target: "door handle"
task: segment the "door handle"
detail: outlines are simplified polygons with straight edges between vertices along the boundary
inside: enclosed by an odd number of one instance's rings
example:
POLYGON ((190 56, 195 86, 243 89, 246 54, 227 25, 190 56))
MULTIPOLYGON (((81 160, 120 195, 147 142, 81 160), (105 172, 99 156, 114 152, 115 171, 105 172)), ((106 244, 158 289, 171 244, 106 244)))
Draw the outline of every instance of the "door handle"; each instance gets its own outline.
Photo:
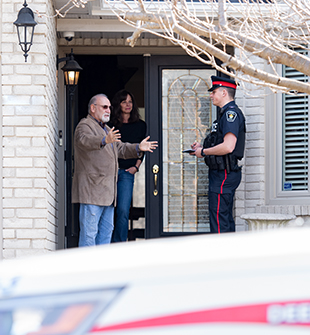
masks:
POLYGON ((154 175, 154 186, 153 195, 156 196, 158 195, 157 185, 158 181, 158 177, 159 167, 157 164, 154 164, 152 168, 152 171, 154 175))

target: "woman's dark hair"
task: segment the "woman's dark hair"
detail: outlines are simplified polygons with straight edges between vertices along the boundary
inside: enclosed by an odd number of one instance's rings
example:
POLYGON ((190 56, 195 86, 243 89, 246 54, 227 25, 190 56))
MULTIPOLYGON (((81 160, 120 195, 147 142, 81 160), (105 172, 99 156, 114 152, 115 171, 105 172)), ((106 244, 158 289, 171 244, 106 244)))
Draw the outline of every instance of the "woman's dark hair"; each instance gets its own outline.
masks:
POLYGON ((118 91, 115 95, 112 100, 113 112, 111 116, 111 122, 114 126, 118 127, 122 125, 123 122, 122 119, 121 102, 125 100, 126 100, 128 95, 131 97, 132 101, 132 108, 128 122, 132 123, 136 122, 140 120, 140 117, 139 110, 134 97, 133 94, 128 91, 124 89, 119 91, 118 91))

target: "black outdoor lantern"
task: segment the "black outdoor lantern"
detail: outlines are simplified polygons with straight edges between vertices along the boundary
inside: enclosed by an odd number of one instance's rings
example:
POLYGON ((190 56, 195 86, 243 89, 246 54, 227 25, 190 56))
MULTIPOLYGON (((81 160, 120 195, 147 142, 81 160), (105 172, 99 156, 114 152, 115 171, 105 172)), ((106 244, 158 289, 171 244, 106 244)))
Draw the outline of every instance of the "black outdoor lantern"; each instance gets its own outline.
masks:
POLYGON ((28 6, 25 0, 23 5, 24 7, 19 11, 17 20, 13 24, 16 25, 18 34, 19 44, 20 45, 23 52, 24 52, 25 62, 27 62, 28 53, 31 47, 33 39, 34 29, 35 25, 37 25, 37 23, 34 19, 34 15, 32 10, 31 9, 26 6, 28 6))
POLYGON ((63 72, 64 72, 65 84, 66 86, 73 87, 77 86, 80 72, 82 69, 80 66, 74 59, 72 51, 71 52, 69 58, 70 56, 70 58, 62 68, 63 72))
POLYGON ((62 59, 57 59, 57 64, 61 62, 66 60, 66 64, 62 67, 62 71, 64 72, 64 76, 65 84, 69 89, 70 94, 73 94, 78 83, 79 75, 81 70, 82 71, 83 70, 79 64, 74 60, 73 52, 72 48, 69 57, 61 58, 62 59))

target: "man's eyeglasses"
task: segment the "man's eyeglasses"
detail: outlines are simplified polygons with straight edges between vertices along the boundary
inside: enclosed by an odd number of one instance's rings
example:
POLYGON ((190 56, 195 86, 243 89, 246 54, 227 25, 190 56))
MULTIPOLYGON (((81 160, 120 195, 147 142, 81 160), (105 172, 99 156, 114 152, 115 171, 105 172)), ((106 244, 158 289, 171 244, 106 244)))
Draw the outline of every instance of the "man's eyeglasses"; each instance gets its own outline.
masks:
POLYGON ((93 105, 101 107, 105 110, 110 109, 111 112, 113 110, 113 106, 109 105, 111 106, 105 105, 95 104, 93 105))

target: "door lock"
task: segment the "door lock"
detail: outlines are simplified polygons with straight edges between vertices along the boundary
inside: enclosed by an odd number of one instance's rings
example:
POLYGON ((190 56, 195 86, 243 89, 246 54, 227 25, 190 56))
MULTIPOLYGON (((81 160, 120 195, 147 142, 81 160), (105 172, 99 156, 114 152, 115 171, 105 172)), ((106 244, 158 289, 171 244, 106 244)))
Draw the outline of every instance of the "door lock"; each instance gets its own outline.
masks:
POLYGON ((158 195, 157 185, 158 181, 158 177, 159 167, 157 164, 154 164, 152 168, 152 171, 154 175, 154 186, 153 195, 156 196, 158 195))

